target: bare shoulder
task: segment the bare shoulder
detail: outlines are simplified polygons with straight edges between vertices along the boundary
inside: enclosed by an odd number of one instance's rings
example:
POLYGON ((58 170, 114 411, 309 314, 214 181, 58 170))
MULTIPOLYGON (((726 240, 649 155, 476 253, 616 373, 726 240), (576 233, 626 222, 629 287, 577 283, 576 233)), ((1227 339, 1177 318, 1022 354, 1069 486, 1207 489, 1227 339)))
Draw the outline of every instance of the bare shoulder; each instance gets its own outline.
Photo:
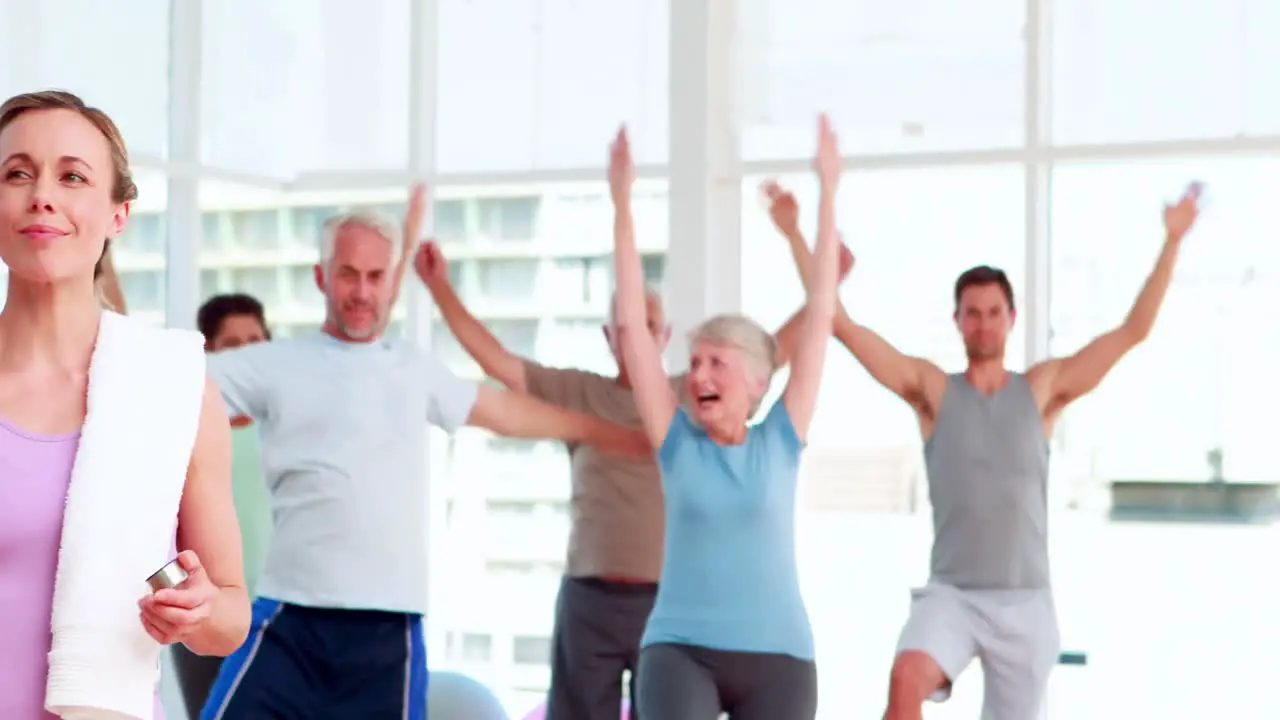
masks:
POLYGON ((1061 361, 1055 357, 1035 364, 1025 371, 1024 376, 1031 385, 1049 383, 1053 377, 1056 373, 1061 361))
POLYGON ((1051 399, 1054 380, 1061 365, 1061 359, 1053 358, 1037 363, 1025 371, 1024 376, 1033 393, 1042 404, 1046 403, 1051 399))
POLYGON ((919 382, 919 396, 910 400, 918 413, 929 418, 933 418, 940 407, 947 388, 947 373, 937 365, 927 359, 919 358, 912 358, 918 364, 919 382))

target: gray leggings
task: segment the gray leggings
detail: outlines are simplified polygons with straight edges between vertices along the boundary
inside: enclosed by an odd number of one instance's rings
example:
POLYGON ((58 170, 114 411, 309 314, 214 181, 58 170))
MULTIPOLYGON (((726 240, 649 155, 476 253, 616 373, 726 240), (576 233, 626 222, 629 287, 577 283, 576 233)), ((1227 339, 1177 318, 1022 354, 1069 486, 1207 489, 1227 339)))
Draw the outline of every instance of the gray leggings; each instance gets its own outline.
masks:
POLYGON ((719 651, 695 646, 672 644, 656 644, 641 650, 637 675, 638 695, 636 703, 641 720, 716 720, 723 711, 732 720, 814 720, 817 710, 817 686, 816 667, 813 662, 779 654, 719 651))

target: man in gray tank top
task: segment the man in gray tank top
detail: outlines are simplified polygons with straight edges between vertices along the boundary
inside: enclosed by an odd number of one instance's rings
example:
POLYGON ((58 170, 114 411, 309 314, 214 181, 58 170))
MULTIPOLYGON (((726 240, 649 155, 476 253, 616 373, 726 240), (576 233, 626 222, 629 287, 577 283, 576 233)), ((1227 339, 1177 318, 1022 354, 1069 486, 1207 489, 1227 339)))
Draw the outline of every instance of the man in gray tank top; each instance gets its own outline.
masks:
MULTIPOLYGON (((1041 362, 1020 375, 1004 368, 1005 343, 1016 316, 1013 290, 1004 272, 984 265, 964 272, 955 283, 955 321, 963 337, 969 365, 964 373, 949 375, 930 362, 903 354, 841 312, 833 332, 878 382, 908 402, 917 412, 922 432, 935 534, 929 583, 913 591, 910 617, 902 631, 892 672, 886 720, 920 720, 926 699, 945 700, 955 679, 976 656, 982 663, 985 679, 983 719, 988 720, 1035 720, 1041 713, 1047 680, 1059 654, 1059 635, 1050 584, 1047 532, 1048 437, 1065 406, 1094 389, 1117 362, 1149 334, 1169 285, 1182 240, 1196 219, 1201 186, 1194 184, 1163 213, 1166 236, 1157 264, 1124 322, 1069 357, 1041 362)), ((809 251, 800 234, 780 225, 798 259, 807 258, 809 251)), ((795 201, 775 189, 775 203, 795 201)))

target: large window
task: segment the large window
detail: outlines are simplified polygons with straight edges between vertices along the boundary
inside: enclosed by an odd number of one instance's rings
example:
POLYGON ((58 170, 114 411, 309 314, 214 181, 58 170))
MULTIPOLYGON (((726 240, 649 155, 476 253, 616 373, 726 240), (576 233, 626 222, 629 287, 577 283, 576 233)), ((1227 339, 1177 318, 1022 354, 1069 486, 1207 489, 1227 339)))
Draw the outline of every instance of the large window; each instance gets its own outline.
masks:
POLYGON ((451 242, 460 240, 466 237, 468 233, 467 212, 467 203, 459 199, 439 199, 434 205, 434 237, 443 242, 451 242))
MULTIPOLYGON (((1208 204, 1193 234, 1185 240, 1175 278, 1152 336, 1121 363, 1097 391, 1068 410, 1062 422, 1055 483, 1066 487, 1095 518, 1113 481, 1183 483, 1190 490, 1216 479, 1238 484, 1279 482, 1273 429, 1259 419, 1280 395, 1275 367, 1280 354, 1280 252, 1270 239, 1274 204, 1270 188, 1280 181, 1280 160, 1245 158, 1060 165, 1052 175, 1052 353, 1067 354, 1123 320, 1162 246, 1161 210, 1192 178, 1208 182, 1208 204)), ((1106 524, 1068 539, 1059 533, 1055 557, 1060 583, 1060 612, 1093 654, 1129 671, 1088 673, 1094 698, 1107 698, 1116 717, 1247 717, 1273 702, 1253 660, 1280 638, 1274 610, 1280 590, 1262 570, 1272 562, 1272 529, 1166 522, 1106 524)))
POLYGON ((598 313, 611 296, 613 285, 613 260, 611 256, 602 255, 591 257, 569 257, 556 259, 548 270, 550 282, 546 283, 546 292, 549 297, 554 297, 556 302, 569 306, 590 307, 598 313))
POLYGON ((1052 79, 1054 140, 1060 143, 1091 143, 1223 138, 1280 132, 1280 102, 1272 90, 1280 79, 1280 51, 1273 39, 1280 28, 1280 6, 1270 0, 1238 0, 1226 3, 1213 0, 1182 0, 1160 4, 1158 32, 1147 32, 1153 8, 1144 0, 1075 0, 1049 3, 1052 14, 1052 79))
MULTIPOLYGON (((924 504, 921 441, 915 417, 907 405, 877 385, 842 345, 830 343, 822 393, 802 469, 803 518, 798 541, 802 583, 818 645, 823 717, 875 717, 881 712, 898 631, 908 611, 908 589, 923 582, 927 574, 929 530, 924 504)), ((1005 268, 1018 294, 1024 292, 1025 239, 1023 173, 1020 165, 850 173, 842 181, 837 222, 858 262, 840 295, 853 318, 878 332, 904 352, 931 359, 950 372, 964 369, 963 348, 952 320, 954 279, 965 269, 981 263, 1005 268)), ((759 177, 743 182, 743 310, 772 328, 779 325, 801 305, 803 295, 784 240, 775 232, 759 198, 759 177)), ((816 186, 811 176, 779 179, 795 191, 801 207, 802 228, 812 243, 816 219, 816 186)), ((939 717, 975 717, 981 693, 981 679, 968 677, 939 717)), ((1024 335, 1018 324, 1006 349, 1011 367, 1021 369, 1025 355, 1024 335)))
POLYGON ((167 216, 168 196, 165 177, 154 172, 140 171, 134 174, 140 197, 134 204, 125 232, 112 243, 112 257, 129 313, 157 325, 165 324, 166 300, 166 256, 170 235, 167 216))
POLYGON ((439 34, 440 67, 437 128, 440 171, 447 172, 505 172, 604 166, 604 146, 622 121, 631 126, 637 160, 646 164, 666 161, 668 132, 668 3, 651 0, 550 0, 501 4, 460 0, 439 0, 439 26, 449 30, 439 34))
POLYGON ((478 204, 479 224, 482 235, 486 238, 495 241, 530 241, 535 237, 540 198, 536 195, 523 197, 483 199, 478 204))
POLYGON ((525 259, 486 258, 473 260, 474 290, 478 296, 486 301, 501 304, 527 303, 533 300, 542 264, 539 259, 525 259))
POLYGON ((744 102, 743 154, 748 160, 785 159, 808 156, 813 150, 813 118, 820 112, 830 112, 841 130, 845 152, 888 153, 1015 147, 1023 142, 1025 0, 984 0, 961 3, 933 0, 882 2, 878 0, 749 0, 739 3, 738 21, 745 75, 741 86, 744 102))
POLYGON ((605 319, 602 314, 599 318, 583 319, 570 317, 554 320, 545 328, 539 350, 546 362, 555 366, 576 367, 606 374, 617 368, 603 334, 605 319))
POLYGON ((409 0, 381 0, 365 3, 321 2, 290 5, 239 0, 225 0, 202 8, 201 159, 216 167, 287 179, 299 172, 401 169, 408 155, 410 61, 409 0), (335 52, 335 48, 364 47, 364 52, 335 52))
POLYGON ((52 88, 66 89, 81 96, 87 103, 105 110, 119 126, 134 159, 155 161, 168 153, 167 137, 169 94, 169 0, 138 0, 123 6, 86 0, 64 0, 46 3, 28 3, 9 0, 0 3, 0 101, 14 94, 52 88))
MULTIPOLYGON (((851 157, 841 189, 838 224, 858 261, 840 296, 851 314, 904 351, 958 372, 966 362, 953 319, 955 277, 977 263, 1001 266, 1012 279, 1020 313, 1005 353, 1011 369, 1025 369, 1029 347, 1065 356, 1122 321, 1161 247, 1160 208, 1194 178, 1209 183, 1206 211, 1187 244, 1155 332, 1095 392, 1066 411, 1051 440, 1052 554, 1064 649, 1089 652, 1090 665, 1056 673, 1048 707, 1053 720, 1092 716, 1134 718, 1256 717, 1272 705, 1265 659, 1280 642, 1280 585, 1268 582, 1273 525, 1113 519, 1117 483, 1185 488, 1180 507, 1234 507, 1230 488, 1280 483, 1267 413, 1280 396, 1280 255, 1271 218, 1280 157, 1257 155, 1280 137, 1280 4, 1274 0, 969 0, 737 0, 732 17, 715 3, 707 46, 669 47, 673 3, 665 0, 390 0, 296 3, 220 0, 196 10, 180 0, 0 2, 0 97, 46 87, 67 88, 115 117, 127 141, 141 193, 114 256, 130 312, 148 322, 189 325, 192 318, 166 317, 170 299, 241 291, 259 297, 279 338, 317 331, 327 312, 314 273, 323 220, 353 209, 374 210, 400 223, 411 177, 432 178, 434 202, 428 227, 449 260, 449 276, 464 303, 510 350, 544 364, 613 373, 616 366, 603 335, 614 287, 606 145, 620 123, 628 126, 640 177, 632 199, 645 280, 657 288, 668 274, 667 176, 689 172, 691 158, 669 156, 670 127, 692 104, 670 96, 672 69, 734 70, 734 88, 700 88, 713 104, 710 131, 737 139, 741 162, 714 180, 742 190, 741 259, 706 272, 741 273, 742 309, 772 330, 804 302, 791 260, 757 194, 764 173, 802 167, 814 150, 814 115, 829 112, 851 157), (167 257, 199 226, 198 277, 167 257), (1047 124, 1043 147, 1029 146, 1030 118, 1047 124), (180 178, 199 183, 196 211, 181 189, 180 178), (1048 116, 1027 112, 1038 97, 1048 116)), ((803 586, 819 644, 823 720, 879 716, 908 588, 925 580, 931 531, 919 431, 915 417, 833 340, 802 474, 799 547, 803 586)), ((517 718, 541 701, 547 683, 546 652, 569 526, 567 454, 559 444, 466 431, 430 437, 433 550, 429 639, 442 664, 488 683, 517 718)), ((481 376, 431 305, 405 292, 393 310, 389 334, 411 336, 460 376, 481 376)), ((962 679, 951 702, 926 711, 931 720, 976 717, 983 685, 976 671, 962 679)), ((815 183, 809 173, 778 178, 799 195, 805 233, 814 238, 815 183)))

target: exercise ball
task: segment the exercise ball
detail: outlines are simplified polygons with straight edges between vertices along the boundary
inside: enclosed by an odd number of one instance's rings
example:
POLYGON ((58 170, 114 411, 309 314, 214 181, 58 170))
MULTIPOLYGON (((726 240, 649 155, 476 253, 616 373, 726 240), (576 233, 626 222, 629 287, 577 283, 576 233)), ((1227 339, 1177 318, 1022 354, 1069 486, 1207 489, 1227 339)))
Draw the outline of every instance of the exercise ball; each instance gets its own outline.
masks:
MULTIPOLYGON (((546 720, 546 708, 545 703, 540 705, 528 713, 522 720, 546 720)), ((630 720, 630 710, 629 701, 624 698, 621 707, 620 720, 630 720)))
POLYGON ((461 674, 449 672, 430 672, 428 684, 428 717, 432 720, 509 720, 509 717, 495 695, 484 685, 473 679, 461 674))

